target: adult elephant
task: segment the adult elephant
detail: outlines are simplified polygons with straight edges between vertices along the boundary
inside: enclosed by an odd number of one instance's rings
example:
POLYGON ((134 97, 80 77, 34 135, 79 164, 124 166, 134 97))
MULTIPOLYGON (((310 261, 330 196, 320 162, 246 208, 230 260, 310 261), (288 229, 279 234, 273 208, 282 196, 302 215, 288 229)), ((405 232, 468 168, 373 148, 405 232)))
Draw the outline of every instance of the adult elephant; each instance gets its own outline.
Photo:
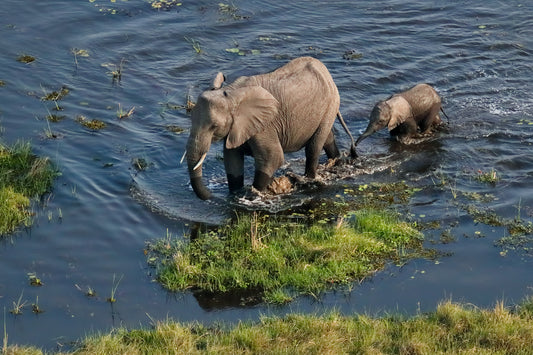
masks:
POLYGON ((229 85, 221 87, 225 79, 222 73, 218 73, 212 84, 212 88, 200 94, 192 113, 192 124, 188 141, 186 154, 191 184, 196 195, 202 199, 210 199, 211 193, 202 182, 202 165, 212 142, 224 139, 224 163, 230 192, 234 192, 242 188, 244 183, 244 155, 252 155, 255 160, 255 173, 253 186, 260 191, 265 189, 271 181, 274 173, 284 163, 284 152, 293 152, 305 147, 306 160, 305 175, 310 178, 315 178, 320 153, 323 148, 330 159, 340 156, 332 130, 335 118, 339 117, 340 122, 352 140, 351 153, 352 157, 356 157, 354 141, 339 112, 340 98, 336 85, 326 67, 319 60, 309 57, 299 57, 270 73, 246 77, 240 77, 229 85))

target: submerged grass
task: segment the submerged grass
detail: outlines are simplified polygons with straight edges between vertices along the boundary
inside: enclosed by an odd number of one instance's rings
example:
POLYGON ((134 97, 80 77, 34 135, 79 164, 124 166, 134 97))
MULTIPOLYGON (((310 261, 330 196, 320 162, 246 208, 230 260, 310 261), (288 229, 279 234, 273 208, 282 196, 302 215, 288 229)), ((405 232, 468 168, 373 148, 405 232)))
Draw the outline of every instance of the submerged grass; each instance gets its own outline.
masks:
MULTIPOLYGON (((222 325, 209 327, 196 323, 185 324, 168 321, 156 322, 151 329, 140 329, 130 330, 122 328, 107 334, 88 337, 71 353, 82 354, 277 354, 523 354, 531 354, 533 350, 533 298, 528 298, 514 309, 506 308, 501 301, 492 309, 480 309, 472 306, 458 304, 447 301, 440 304, 436 311, 411 317, 389 316, 378 318, 362 315, 344 316, 334 312, 322 316, 294 314, 283 317, 263 317, 258 323, 244 322, 232 327, 222 325)), ((7 353, 42 354, 39 350, 32 348, 8 347, 7 353)))
POLYGON ((147 244, 148 262, 157 267, 157 279, 167 289, 175 291, 191 288, 211 292, 237 292, 247 290, 258 290, 263 301, 281 303, 291 300, 294 295, 306 294, 315 296, 335 285, 346 284, 365 278, 381 268, 389 261, 400 263, 409 258, 423 255, 422 234, 408 223, 400 221, 396 215, 388 211, 363 210, 352 213, 335 225, 328 223, 315 223, 309 226, 275 217, 251 215, 239 215, 236 221, 220 227, 214 231, 202 232, 188 243, 168 236, 164 239, 147 244))
POLYGON ((31 213, 29 209, 30 199, 41 195, 50 190, 54 179, 58 175, 48 158, 41 158, 34 155, 31 151, 31 147, 29 143, 22 143, 20 142, 11 147, 6 146, 0 143, 0 235, 11 233, 21 224, 29 225, 31 222, 31 213))

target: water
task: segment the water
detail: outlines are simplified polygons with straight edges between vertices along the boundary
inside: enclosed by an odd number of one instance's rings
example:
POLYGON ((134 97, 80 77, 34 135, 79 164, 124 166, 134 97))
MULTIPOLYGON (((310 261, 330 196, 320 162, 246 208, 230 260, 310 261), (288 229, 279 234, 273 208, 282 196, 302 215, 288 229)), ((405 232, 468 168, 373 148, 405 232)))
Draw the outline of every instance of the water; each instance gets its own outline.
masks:
MULTIPOLYGON (((508 305, 521 300, 533 287, 531 252, 523 248, 507 251, 493 243, 508 234, 507 229, 474 222, 461 206, 469 203, 492 209, 502 217, 531 221, 533 213, 533 155, 533 99, 530 93, 533 49, 533 5, 528 1, 386 2, 296 1, 277 5, 256 1, 234 1, 235 10, 220 9, 218 2, 194 1, 163 11, 153 10, 146 1, 3 1, 0 10, 0 78, 6 85, 0 88, 0 124, 3 142, 30 139, 37 154, 51 157, 61 170, 52 193, 36 206, 35 226, 0 240, 0 307, 6 308, 6 327, 10 343, 31 344, 51 349, 68 347, 71 342, 95 331, 106 331, 115 326, 140 327, 162 319, 200 322, 255 320, 262 314, 283 314, 296 311, 313 312, 335 308, 344 313, 365 312, 376 314, 393 311, 409 313, 433 310, 438 302, 449 298, 488 307, 503 299, 508 305), (144 242, 165 236, 167 231, 178 237, 188 232, 193 222, 220 223, 235 206, 227 202, 220 144, 212 147, 205 164, 205 176, 217 199, 210 203, 199 201, 190 189, 185 165, 178 165, 189 133, 173 134, 166 126, 190 127, 186 111, 173 109, 173 105, 184 104, 187 93, 194 97, 208 86, 218 71, 223 71, 230 82, 238 76, 267 72, 302 54, 317 57, 329 68, 341 94, 341 110, 354 136, 363 131, 374 102, 421 81, 436 86, 450 119, 448 129, 422 144, 405 147, 390 142, 385 131, 377 133, 357 147, 361 157, 349 176, 337 183, 331 178, 323 194, 336 194, 346 184, 405 180, 424 189, 410 202, 411 217, 421 221, 440 220, 441 229, 426 231, 429 240, 439 240, 442 231, 450 231, 455 241, 432 246, 448 254, 435 261, 415 260, 400 268, 393 266, 349 290, 326 293, 319 301, 303 296, 285 307, 243 306, 218 299, 196 297, 190 292, 169 294, 152 281, 154 271, 147 266, 143 252, 144 242), (50 124, 44 119, 54 105, 39 98, 64 86, 71 91, 60 103, 64 120, 50 124), (30 304, 37 300, 44 313, 35 316, 28 307, 17 318, 7 312, 21 295, 30 304), (79 115, 104 121, 108 127, 95 133, 75 121, 79 115), (478 182, 474 176, 495 169, 502 179, 495 186, 478 182), (118 287, 114 306, 107 302, 114 277, 124 276, 118 287), (484 204, 470 200, 464 193, 490 194, 494 197, 484 204), (125 111, 135 106, 133 116, 119 121, 116 115, 119 103, 125 111), (43 287, 30 287, 27 274, 34 272, 44 281, 43 287), (131 162, 141 158, 150 164, 145 171, 137 171, 131 162), (15 59, 24 53, 36 57, 36 61, 25 65, 15 59), (113 80, 110 71, 122 62, 121 80, 113 80), (88 51, 89 57, 72 55, 75 48, 88 51), (362 55, 352 60, 342 58, 346 52, 362 55), (89 287, 98 293, 94 299, 84 295, 89 287), (238 47, 246 54, 242 56, 225 50, 238 47), (192 48, 195 41, 200 44, 200 55, 192 48), (445 176, 447 184, 443 187, 437 182, 445 176), (51 130, 57 139, 46 138, 51 130)), ((284 171, 303 172, 303 153, 289 154, 284 171)), ((311 197, 304 190, 288 202, 293 205, 311 197)), ((349 141, 338 126, 338 140, 345 150, 349 141)), ((247 177, 254 174, 249 160, 247 177)))

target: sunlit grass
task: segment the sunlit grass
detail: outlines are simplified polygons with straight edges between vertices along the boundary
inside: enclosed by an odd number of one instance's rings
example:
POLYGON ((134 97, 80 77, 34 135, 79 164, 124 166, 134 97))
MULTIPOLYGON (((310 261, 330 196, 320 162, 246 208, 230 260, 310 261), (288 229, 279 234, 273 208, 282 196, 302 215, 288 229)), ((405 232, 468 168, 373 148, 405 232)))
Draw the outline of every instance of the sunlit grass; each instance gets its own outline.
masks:
POLYGON ((36 157, 31 151, 31 147, 29 143, 17 143, 11 147, 6 146, 0 143, 0 235, 2 235, 13 232, 19 225, 23 224, 27 225, 31 224, 30 199, 41 195, 50 190, 53 180, 57 175, 57 171, 53 168, 49 159, 36 157))
POLYGON ((351 214, 343 221, 336 225, 318 222, 309 226, 272 217, 252 215, 240 215, 236 221, 209 232, 202 233, 190 242, 168 236, 147 245, 148 261, 157 267, 157 279, 164 287, 174 291, 193 288, 211 292, 236 292, 246 290, 260 290, 258 297, 268 302, 285 303, 300 294, 317 295, 335 285, 346 284, 365 278, 381 268, 389 261, 400 262, 411 257, 420 257, 423 253, 421 233, 408 223, 400 221, 392 212, 362 210, 351 214))
MULTIPOLYGON (((440 304, 435 311, 410 317, 395 315, 376 317, 365 315, 344 316, 334 312, 323 315, 311 315, 293 314, 282 317, 263 317, 257 322, 242 322, 234 326, 220 325, 207 326, 197 323, 178 323, 170 321, 155 322, 149 329, 116 329, 109 333, 86 337, 77 348, 68 354, 239 354, 489 354, 532 354, 533 345, 533 298, 528 298, 515 308, 506 308, 501 301, 492 309, 482 309, 469 305, 464 305, 447 301, 440 304)), ((7 353, 26 354, 43 354, 39 349, 7 346, 7 353)))

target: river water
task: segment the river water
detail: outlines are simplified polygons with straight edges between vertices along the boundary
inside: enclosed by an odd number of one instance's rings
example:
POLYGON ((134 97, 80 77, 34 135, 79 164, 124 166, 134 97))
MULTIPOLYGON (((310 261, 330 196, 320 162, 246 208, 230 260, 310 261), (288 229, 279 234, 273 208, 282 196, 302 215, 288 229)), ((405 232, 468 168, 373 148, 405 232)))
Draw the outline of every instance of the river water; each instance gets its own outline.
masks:
MULTIPOLYGON (((533 101, 531 80, 533 72, 533 4, 529 1, 311 1, 268 3, 257 1, 187 1, 158 10, 143 0, 37 1, 3 0, 0 6, 0 114, 1 140, 9 144, 21 139, 31 141, 36 154, 49 156, 62 172, 51 193, 35 206, 34 225, 0 240, 0 296, 9 343, 38 345, 50 350, 68 348, 72 341, 97 331, 107 331, 116 326, 139 327, 164 319, 202 322, 256 320, 262 315, 325 311, 334 308, 345 314, 430 311, 444 298, 489 307, 502 300, 511 305, 533 292, 531 240, 527 235, 520 244, 499 246, 498 241, 509 235, 508 229, 476 222, 464 206, 470 204, 528 224, 533 216, 533 101), (379 100, 419 82, 431 83, 443 97, 443 106, 450 118, 447 128, 422 144, 402 146, 390 141, 386 130, 373 135, 358 146, 359 158, 350 174, 338 182, 330 178, 325 194, 336 194, 347 186, 376 182, 404 181, 421 189, 410 202, 410 218, 421 222, 440 221, 440 227, 424 233, 444 255, 435 260, 415 260, 402 267, 391 266, 351 290, 328 292, 317 300, 304 296, 281 308, 262 305, 245 307, 213 299, 197 298, 190 292, 168 294, 155 282, 143 251, 146 242, 169 234, 181 238, 195 222, 218 224, 234 209, 227 199, 220 144, 214 144, 206 160, 204 173, 217 198, 216 203, 197 200, 189 186, 186 166, 178 164, 188 138, 189 116, 179 107, 208 87, 217 72, 222 70, 230 82, 237 77, 270 71, 297 56, 315 56, 327 65, 341 93, 341 112, 355 136, 365 129, 372 106, 379 100), (19 317, 8 313, 20 296, 29 305, 36 302, 46 312, 34 315, 28 305, 19 317), (69 93, 56 103, 63 109, 55 112, 55 102, 40 100, 48 93, 67 88, 69 93), (104 121, 107 127, 96 132, 79 124, 79 117, 104 121), (475 177, 494 170, 500 179, 494 184, 481 182, 475 177), (29 286, 28 273, 34 273, 45 283, 42 287, 29 286), (107 302, 115 278, 120 280, 113 305, 107 302), (123 111, 135 110, 128 118, 117 119, 119 104, 123 111), (23 54, 36 58, 28 64, 16 60, 23 54), (46 120, 48 114, 62 116, 58 123, 46 120), (451 238, 450 244, 441 242, 443 233, 451 238), (90 287, 97 297, 84 295, 90 287), (169 127, 185 128, 179 134, 169 127)), ((289 154, 285 170, 303 174, 303 153, 289 154)), ((346 151, 349 140, 337 125, 339 145, 346 151)), ((288 203, 312 197, 302 193, 288 203)), ((246 176, 254 175, 249 160, 246 176)))

